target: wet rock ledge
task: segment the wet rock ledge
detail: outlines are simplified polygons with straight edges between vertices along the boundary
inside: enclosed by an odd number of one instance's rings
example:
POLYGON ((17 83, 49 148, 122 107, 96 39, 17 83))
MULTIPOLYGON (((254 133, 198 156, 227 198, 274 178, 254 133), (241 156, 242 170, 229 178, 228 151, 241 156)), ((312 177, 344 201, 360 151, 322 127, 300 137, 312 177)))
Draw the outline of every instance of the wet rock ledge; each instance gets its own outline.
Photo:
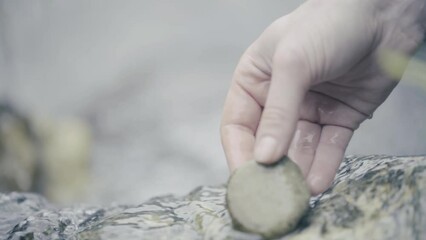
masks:
MULTIPOLYGON (((0 239, 176 239, 261 239, 261 237, 240 232, 233 230, 228 212, 225 205, 226 186, 200 187, 183 197, 169 195, 157 197, 136 206, 84 207, 57 208, 37 195, 21 193, 0 194, 0 239)), ((426 232, 426 156, 399 157, 381 156, 349 156, 344 161, 335 180, 333 187, 320 196, 311 199, 311 209, 298 225, 296 230, 286 235, 281 239, 425 239, 426 232)))

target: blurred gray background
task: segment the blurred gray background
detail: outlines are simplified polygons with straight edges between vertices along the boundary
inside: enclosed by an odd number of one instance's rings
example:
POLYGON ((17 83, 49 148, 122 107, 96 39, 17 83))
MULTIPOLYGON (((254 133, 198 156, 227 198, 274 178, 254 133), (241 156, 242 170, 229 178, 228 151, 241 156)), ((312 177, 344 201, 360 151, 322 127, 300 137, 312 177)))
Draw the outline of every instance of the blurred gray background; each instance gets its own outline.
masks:
MULTIPOLYGON (((94 142, 91 163, 92 181, 90 185, 91 193, 87 198, 87 202, 102 202, 137 203, 155 195, 170 193, 183 194, 195 187, 204 184, 219 184, 226 181, 228 172, 219 137, 219 125, 221 110, 234 68, 242 52, 272 21, 296 8, 302 1, 219 0, 215 1, 184 0, 178 1, 139 0, 135 1, 91 0, 43 1, 0 0, 0 100, 7 99, 23 111, 49 115, 57 118, 75 116, 87 121, 93 129, 94 142)), ((374 119, 365 122, 356 133, 348 149, 347 154, 378 154, 409 155, 426 153, 426 93, 420 89, 401 85, 375 114, 374 119)))

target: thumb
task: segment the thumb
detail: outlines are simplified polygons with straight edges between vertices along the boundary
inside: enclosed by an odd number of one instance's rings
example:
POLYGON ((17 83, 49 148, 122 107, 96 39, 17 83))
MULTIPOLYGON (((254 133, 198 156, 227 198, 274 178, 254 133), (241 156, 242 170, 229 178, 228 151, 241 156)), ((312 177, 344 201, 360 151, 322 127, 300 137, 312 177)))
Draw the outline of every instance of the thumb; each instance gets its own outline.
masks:
POLYGON ((309 88, 310 84, 310 71, 307 58, 303 54, 303 48, 287 47, 289 45, 278 47, 272 63, 272 73, 270 87, 259 125, 257 131, 254 152, 254 157, 256 161, 263 163, 273 163, 287 153, 290 144, 299 118, 299 110, 305 95, 309 88))

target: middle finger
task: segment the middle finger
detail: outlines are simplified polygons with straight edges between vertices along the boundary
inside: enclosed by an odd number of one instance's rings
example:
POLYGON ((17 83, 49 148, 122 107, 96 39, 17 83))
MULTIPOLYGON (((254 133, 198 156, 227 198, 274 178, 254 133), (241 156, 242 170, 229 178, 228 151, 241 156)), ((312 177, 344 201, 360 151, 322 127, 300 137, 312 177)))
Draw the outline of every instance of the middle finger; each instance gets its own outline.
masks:
POLYGON ((308 121, 302 120, 298 120, 297 127, 290 146, 288 154, 291 159, 299 166, 304 176, 306 177, 310 170, 315 154, 319 142, 321 131, 321 126, 308 121))

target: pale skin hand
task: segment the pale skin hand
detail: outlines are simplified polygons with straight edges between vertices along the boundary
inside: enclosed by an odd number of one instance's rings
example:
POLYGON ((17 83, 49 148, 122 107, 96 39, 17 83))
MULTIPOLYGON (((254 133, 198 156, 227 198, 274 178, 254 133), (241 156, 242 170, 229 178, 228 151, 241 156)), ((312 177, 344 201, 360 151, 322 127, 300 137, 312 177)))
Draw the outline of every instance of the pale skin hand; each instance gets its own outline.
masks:
POLYGON ((287 155, 300 166, 313 195, 323 192, 329 187, 342 160, 346 148, 354 131, 385 100, 396 85, 398 79, 392 79, 383 73, 377 62, 379 52, 387 48, 410 56, 423 40, 424 30, 421 23, 425 1, 369 0, 310 0, 290 14, 279 19, 270 25, 252 45, 245 52, 236 68, 226 101, 221 126, 221 135, 223 145, 230 169, 234 170, 247 161, 254 159, 259 162, 268 164, 277 161, 282 155, 287 155))

